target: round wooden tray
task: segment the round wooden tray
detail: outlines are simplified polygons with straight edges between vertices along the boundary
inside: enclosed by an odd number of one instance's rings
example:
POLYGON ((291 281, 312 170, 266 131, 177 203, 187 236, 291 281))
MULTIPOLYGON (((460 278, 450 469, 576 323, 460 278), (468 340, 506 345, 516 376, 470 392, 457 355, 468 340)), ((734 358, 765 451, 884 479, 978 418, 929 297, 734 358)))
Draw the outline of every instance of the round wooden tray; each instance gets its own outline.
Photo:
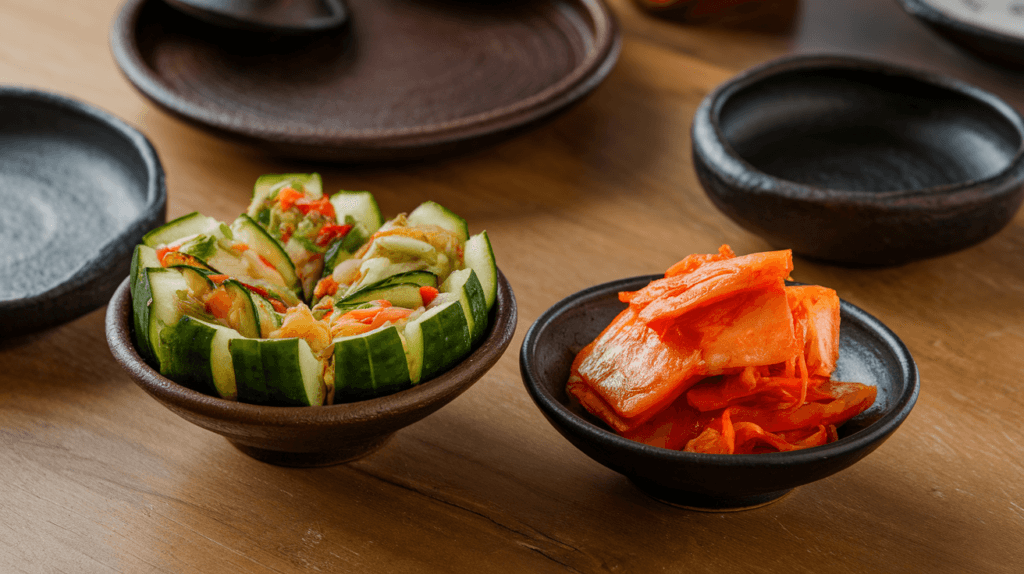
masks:
POLYGON ((110 33, 113 55, 124 74, 146 97, 175 116, 225 137, 255 145, 280 156, 335 161, 400 160, 428 157, 466 150, 510 135, 567 108, 595 88, 611 70, 619 54, 620 38, 616 22, 601 0, 575 0, 471 2, 467 0, 349 0, 350 23, 340 30, 306 39, 261 36, 218 29, 171 10, 161 0, 127 0, 110 33))

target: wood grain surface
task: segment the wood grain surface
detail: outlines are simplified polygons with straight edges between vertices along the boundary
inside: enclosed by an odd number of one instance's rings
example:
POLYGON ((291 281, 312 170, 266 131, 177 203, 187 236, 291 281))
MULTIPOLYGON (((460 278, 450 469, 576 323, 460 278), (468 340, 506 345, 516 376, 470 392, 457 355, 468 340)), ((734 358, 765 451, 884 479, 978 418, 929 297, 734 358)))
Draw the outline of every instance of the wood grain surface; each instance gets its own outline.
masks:
POLYGON ((344 167, 276 160, 198 131, 154 108, 123 79, 111 57, 106 34, 118 7, 116 0, 1 0, 0 81, 64 93, 108 110, 148 135, 166 167, 171 218, 195 210, 226 220, 243 210, 258 174, 318 170, 328 189, 370 189, 388 214, 407 209, 433 198, 467 217, 472 231, 489 230, 499 263, 515 290, 519 306, 519 329, 509 351, 477 385, 440 411, 404 430, 381 452, 349 465, 310 470, 280 468, 253 461, 213 434, 189 424, 147 397, 114 363, 103 335, 103 309, 41 334, 0 343, 0 573, 588 572, 1020 572, 1024 561, 1024 436, 1020 424, 1024 395, 1024 213, 986 243, 953 255, 885 270, 850 270, 796 260, 795 280, 834 286, 841 296, 881 319, 906 342, 921 368, 922 391, 915 410, 892 438, 864 460, 831 478, 799 488, 777 503, 756 510, 726 514, 697 513, 660 504, 576 450, 550 427, 527 396, 518 373, 518 347, 527 328, 549 305, 578 289, 617 278, 658 272, 688 253, 730 244, 740 254, 768 248, 761 239, 742 230, 711 206, 697 183, 690 159, 689 125, 700 99, 718 84, 748 66, 788 53, 830 51, 868 55, 951 75, 991 90, 1019 108, 1024 105, 1022 76, 972 59, 921 26, 890 0, 805 0, 788 26, 718 29, 654 20, 626 0, 610 1, 625 34, 621 59, 606 81, 582 104, 554 121, 505 143, 450 160, 387 168, 344 167))

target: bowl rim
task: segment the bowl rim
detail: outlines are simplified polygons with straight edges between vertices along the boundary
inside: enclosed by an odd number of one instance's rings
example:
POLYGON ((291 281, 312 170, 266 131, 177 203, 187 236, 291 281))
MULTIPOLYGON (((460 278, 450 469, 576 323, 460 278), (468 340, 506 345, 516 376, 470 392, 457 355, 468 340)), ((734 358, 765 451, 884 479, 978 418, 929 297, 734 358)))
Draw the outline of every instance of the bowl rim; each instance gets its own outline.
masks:
POLYGON ((126 0, 112 22, 108 39, 115 62, 127 80, 147 98, 179 119, 256 145, 283 144, 325 147, 334 150, 402 151, 462 142, 514 129, 539 120, 576 102, 601 84, 613 69, 621 51, 622 38, 617 19, 602 0, 572 0, 592 20, 592 44, 579 64, 556 83, 533 95, 506 106, 465 117, 423 126, 412 126, 382 130, 328 130, 306 125, 301 132, 259 122, 254 123, 233 118, 225 120, 222 114, 204 104, 193 101, 171 88, 146 62, 142 52, 134 39, 143 8, 159 0, 126 0))
POLYGON ((719 85, 701 101, 693 119, 691 133, 693 152, 721 178, 731 185, 750 193, 782 196, 798 200, 874 207, 890 210, 899 206, 901 200, 914 200, 906 206, 916 210, 930 203, 940 204, 945 210, 958 204, 977 204, 981 199, 1013 193, 1024 179, 1024 118, 1016 109, 994 94, 966 82, 936 73, 902 66, 870 58, 840 54, 820 53, 785 56, 748 69, 719 85), (907 79, 945 91, 957 93, 991 109, 1003 117, 1016 132, 1020 142, 1011 160, 1001 169, 988 177, 924 188, 897 189, 882 191, 861 191, 822 187, 794 182, 767 173, 752 165, 739 155, 728 141, 721 127, 721 113, 726 103, 739 92, 775 76, 796 71, 817 69, 824 70, 851 69, 877 75, 907 79))
POLYGON ((905 11, 929 24, 949 28, 966 35, 980 37, 992 41, 1013 45, 1019 49, 1024 49, 1024 37, 1007 34, 991 28, 971 24, 963 19, 959 19, 940 10, 924 0, 896 0, 905 11))
POLYGON ((507 280, 499 269, 497 294, 489 331, 481 343, 462 361, 440 375, 397 393, 363 401, 313 407, 256 405, 214 397, 188 388, 165 377, 143 360, 136 350, 131 337, 131 298, 129 290, 130 277, 125 279, 111 298, 106 315, 106 336, 112 355, 142 389, 159 401, 211 419, 230 420, 237 423, 279 427, 310 426, 329 426, 400 418, 427 405, 444 404, 470 387, 498 361, 511 341, 517 322, 517 307, 515 297, 507 280))
MULTIPOLYGON (((7 102, 42 106, 55 114, 67 117, 76 117, 89 121, 119 137, 133 148, 145 169, 144 203, 136 217, 105 242, 94 249, 91 256, 69 277, 45 291, 25 297, 0 300, 0 314, 20 312, 88 287, 107 273, 110 262, 130 253, 135 240, 164 217, 167 196, 165 173, 156 151, 149 140, 139 131, 114 115, 93 105, 64 94, 46 91, 26 86, 0 86, 0 103, 7 102)), ((67 315, 61 322, 65 322, 101 306, 111 292, 107 291, 94 303, 79 305, 81 312, 67 315)), ((57 323, 41 321, 40 329, 57 323)))
POLYGON ((721 467, 786 467, 850 455, 886 438, 906 419, 917 400, 921 388, 917 366, 905 344, 879 320, 853 304, 841 299, 841 311, 843 318, 858 323, 880 337, 900 362, 901 376, 906 384, 904 390, 882 416, 867 427, 827 445, 794 451, 756 454, 718 454, 696 453, 672 450, 632 441, 586 420, 568 409, 539 383, 540 377, 535 368, 538 340, 542 332, 560 316, 584 303, 604 298, 621 291, 635 290, 664 275, 646 275, 620 279, 592 286, 564 298, 545 311, 531 326, 525 335, 520 354, 520 369, 523 381, 531 397, 548 418, 569 429, 571 434, 588 436, 604 448, 658 458, 671 463, 713 465, 721 467))

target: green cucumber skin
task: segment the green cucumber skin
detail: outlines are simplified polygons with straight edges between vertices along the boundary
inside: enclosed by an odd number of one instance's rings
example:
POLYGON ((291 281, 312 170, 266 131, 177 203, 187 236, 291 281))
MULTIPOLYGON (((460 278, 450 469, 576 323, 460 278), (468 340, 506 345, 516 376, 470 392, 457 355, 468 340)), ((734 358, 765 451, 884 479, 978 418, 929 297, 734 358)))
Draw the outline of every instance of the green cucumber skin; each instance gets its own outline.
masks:
POLYGON ((334 403, 344 403, 365 400, 387 395, 410 388, 412 384, 407 360, 397 328, 392 326, 362 335, 335 340, 334 360, 335 386, 334 403))
POLYGON ((481 284, 474 270, 463 287, 464 293, 469 305, 469 312, 473 322, 471 337, 472 346, 476 346, 481 341, 487 332, 489 320, 489 316, 485 293, 481 284))
POLYGON ((175 219, 145 234, 142 239, 143 244, 151 248, 155 248, 161 245, 171 243, 180 238, 210 230, 212 218, 203 215, 198 212, 194 212, 175 219))
POLYGON ((415 284, 419 286, 424 286, 437 287, 437 277, 432 273, 425 271, 409 271, 387 276, 373 283, 364 286, 343 298, 343 300, 353 299, 369 291, 377 291, 391 286, 403 284, 415 284))
POLYGON ((247 213, 255 220, 259 211, 266 199, 273 193, 287 186, 294 187, 298 186, 315 199, 322 197, 322 179, 318 173, 307 174, 295 173, 287 174, 271 174, 260 176, 254 185, 251 201, 247 213))
POLYGON ((408 388, 412 386, 407 358, 397 328, 392 327, 370 334, 367 338, 370 362, 374 370, 374 386, 377 396, 392 394, 408 388))
POLYGON ((155 357, 155 366, 160 370, 167 359, 161 344, 161 334, 163 330, 172 325, 177 324, 182 316, 181 310, 178 305, 177 292, 188 288, 186 281, 178 271, 164 268, 145 268, 145 279, 139 279, 148 285, 151 295, 148 301, 148 319, 147 336, 155 357))
POLYGON ((152 294, 148 277, 144 270, 154 266, 146 264, 148 257, 144 250, 153 250, 145 245, 137 245, 133 253, 130 274, 130 292, 132 297, 133 319, 133 338, 140 355, 149 365, 158 366, 157 358, 149 338, 150 307, 152 299, 152 294))
POLYGON ((331 196, 330 200, 335 209, 337 218, 340 222, 347 217, 351 217, 353 221, 363 228, 367 236, 371 235, 379 229, 384 223, 383 216, 372 193, 365 191, 348 191, 342 190, 331 196))
POLYGON ((234 234, 245 240, 248 245, 272 264, 286 283, 283 287, 293 292, 299 299, 303 299, 302 285, 294 265, 282 243, 267 232, 265 228, 248 215, 242 214, 231 224, 234 234))
POLYGON ((428 225, 435 225, 455 233, 463 243, 469 238, 468 231, 468 226, 465 220, 450 210, 433 201, 426 201, 413 210, 408 216, 407 220, 411 226, 428 225))
POLYGON ((193 390, 214 396, 219 396, 213 381, 213 374, 210 363, 211 345, 217 331, 184 314, 176 324, 163 329, 160 334, 160 344, 163 349, 162 355, 164 359, 160 366, 161 374, 174 381, 193 390))
POLYGON ((264 379, 273 383, 267 385, 268 397, 272 404, 283 406, 307 406, 322 405, 324 401, 324 392, 321 372, 321 387, 318 394, 310 396, 302 380, 302 371, 299 358, 300 338, 260 340, 260 353, 263 365, 264 379))
POLYGON ((300 358, 300 338, 282 339, 234 339, 229 342, 229 349, 233 362, 239 401, 254 404, 280 406, 308 406, 323 405, 325 394, 321 372, 314 373, 319 379, 319 388, 310 393, 305 385, 300 358))
POLYGON ((334 355, 334 371, 335 381, 334 404, 353 402, 370 399, 376 396, 373 381, 373 369, 370 363, 368 346, 365 337, 353 337, 346 340, 335 342, 334 355))
POLYGON ((238 330, 241 335, 248 338, 256 338, 260 337, 261 331, 259 309, 254 298, 258 296, 253 294, 239 281, 232 279, 225 280, 223 285, 232 298, 241 298, 245 309, 243 320, 238 330))
POLYGON ((492 248, 486 230, 472 237, 467 241, 464 252, 465 266, 474 270, 477 276, 486 297, 486 301, 488 312, 492 308, 496 300, 497 288, 497 268, 492 248))
POLYGON ((376 289, 365 289, 355 294, 340 300, 334 305, 339 308, 344 308, 358 304, 378 300, 387 300, 395 306, 410 309, 416 309, 424 304, 420 292, 421 285, 411 283, 389 285, 376 289))
POLYGON ((422 331, 423 359, 419 381, 425 381, 446 370, 469 354, 472 346, 467 322, 461 304, 454 302, 433 316, 434 321, 422 321, 419 326, 422 331))
POLYGON ((237 395, 239 402, 261 405, 270 404, 268 391, 266 386, 260 350, 260 340, 252 339, 234 339, 229 342, 229 349, 233 364, 237 387, 237 395))
POLYGON ((350 230, 343 238, 332 243, 328 248, 325 254, 324 259, 325 265, 323 274, 326 275, 332 272, 334 268, 340 263, 352 257, 352 254, 360 248, 366 241, 369 237, 361 229, 354 224, 348 223, 354 226, 350 230))

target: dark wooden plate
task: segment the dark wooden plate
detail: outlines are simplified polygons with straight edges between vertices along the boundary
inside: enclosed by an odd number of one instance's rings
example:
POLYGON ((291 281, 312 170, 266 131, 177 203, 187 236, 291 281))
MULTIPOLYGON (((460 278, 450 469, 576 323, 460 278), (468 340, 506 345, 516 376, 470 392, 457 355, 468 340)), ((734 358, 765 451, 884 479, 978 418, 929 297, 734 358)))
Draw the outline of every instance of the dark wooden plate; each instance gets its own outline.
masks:
POLYGON ((978 57, 992 63, 1019 69, 1024 67, 1024 5, 1016 1, 997 0, 992 2, 953 0, 897 0, 903 9, 945 38, 978 57))
POLYGON ((347 161, 415 159, 466 150, 507 136, 562 111, 595 88, 611 70, 619 53, 620 39, 614 19, 600 0, 533 0, 477 2, 466 0, 350 0, 348 25, 339 31, 305 39, 247 34, 221 30, 176 13, 159 0, 128 0, 112 27, 111 40, 114 57, 128 79, 149 99, 175 116, 221 135, 258 146, 274 154, 305 159, 347 161))
POLYGON ((164 174, 154 149, 139 132, 107 113, 67 97, 18 87, 0 87, 0 212, 0 338, 20 336, 72 320, 105 304, 124 277, 128 274, 133 247, 148 230, 164 222, 166 201, 164 174))

